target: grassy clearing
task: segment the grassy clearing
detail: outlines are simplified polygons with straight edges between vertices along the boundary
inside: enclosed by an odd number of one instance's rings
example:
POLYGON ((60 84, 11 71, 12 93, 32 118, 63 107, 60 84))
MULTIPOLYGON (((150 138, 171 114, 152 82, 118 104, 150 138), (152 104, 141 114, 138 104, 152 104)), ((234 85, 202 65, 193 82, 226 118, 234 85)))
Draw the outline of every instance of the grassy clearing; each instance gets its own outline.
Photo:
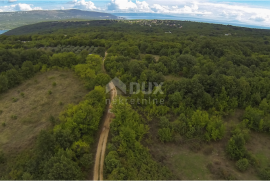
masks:
MULTIPOLYGON (((175 179, 188 180, 226 180, 230 179, 249 180, 259 180, 257 175, 256 168, 251 166, 246 172, 240 172, 236 167, 236 162, 229 159, 225 152, 228 141, 230 138, 230 132, 234 126, 238 124, 243 114, 243 110, 237 110, 236 112, 223 119, 226 122, 227 132, 224 138, 220 141, 208 143, 202 142, 198 140, 191 140, 180 143, 170 143, 164 144, 159 141, 157 132, 158 130, 158 120, 152 120, 150 123, 150 133, 145 144, 149 148, 151 153, 155 160, 168 167, 173 172, 175 179), (212 169, 208 166, 211 165, 212 169)), ((259 161, 262 169, 270 166, 270 135, 266 134, 251 132, 250 139, 246 146, 248 150, 256 156, 259 161)))
POLYGON ((179 170, 179 174, 181 174, 183 179, 202 180, 206 180, 211 179, 209 176, 209 172, 205 165, 205 164, 209 162, 206 156, 204 156, 200 154, 196 154, 189 152, 182 152, 173 156, 169 159, 171 163, 175 166, 175 170, 179 170))
POLYGON ((73 72, 69 71, 52 71, 39 74, 33 78, 25 82, 21 85, 8 91, 7 93, 0 95, 0 108, 1 112, 0 117, 0 151, 3 150, 6 154, 15 153, 24 149, 32 145, 33 141, 40 131, 50 126, 51 124, 49 120, 50 116, 57 117, 64 108, 64 106, 73 103, 78 103, 87 94, 87 90, 85 89, 83 84, 79 79, 74 76, 73 72), (54 86, 54 82, 58 84, 54 86), (51 94, 47 93, 51 90, 51 94))
POLYGON ((257 158, 260 164, 261 168, 265 168, 270 166, 270 136, 269 134, 259 133, 252 132, 250 140, 247 145, 247 149, 254 154, 257 158))
POLYGON ((165 77, 165 81, 178 81, 182 79, 182 78, 177 76, 171 75, 166 75, 168 76, 163 76, 165 77))

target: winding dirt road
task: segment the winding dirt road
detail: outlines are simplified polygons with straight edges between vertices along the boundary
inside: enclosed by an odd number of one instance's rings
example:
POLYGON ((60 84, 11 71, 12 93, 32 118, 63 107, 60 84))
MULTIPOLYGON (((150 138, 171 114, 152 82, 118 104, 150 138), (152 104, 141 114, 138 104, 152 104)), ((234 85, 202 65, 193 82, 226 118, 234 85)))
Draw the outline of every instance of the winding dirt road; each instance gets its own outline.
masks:
MULTIPOLYGON (((113 100, 117 97, 117 91, 115 86, 111 81, 109 85, 111 90, 110 95, 110 105, 106 111, 106 117, 103 125, 102 132, 101 132, 99 140, 96 154, 94 170, 94 176, 93 180, 103 180, 103 172, 105 155, 107 143, 107 141, 110 129, 110 124, 114 115, 115 114, 111 113, 112 105, 113 100)), ((107 52, 103 61, 103 69, 105 72, 104 63, 105 59, 107 55, 107 52)))

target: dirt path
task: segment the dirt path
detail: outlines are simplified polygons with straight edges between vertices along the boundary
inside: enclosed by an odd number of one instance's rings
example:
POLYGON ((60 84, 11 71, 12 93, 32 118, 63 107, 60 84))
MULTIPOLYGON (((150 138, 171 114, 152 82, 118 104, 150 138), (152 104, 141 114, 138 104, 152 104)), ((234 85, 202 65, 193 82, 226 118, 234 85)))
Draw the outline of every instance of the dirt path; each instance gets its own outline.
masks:
MULTIPOLYGON (((111 113, 112 105, 113 104, 110 104, 109 108, 106 111, 106 116, 104 124, 102 129, 103 129, 100 135, 99 141, 96 154, 94 170, 94 175, 93 180, 103 180, 103 172, 105 155, 107 143, 107 141, 110 129, 110 124, 114 115, 115 114, 111 113)), ((111 103, 113 103, 112 102, 117 95, 117 91, 115 85, 111 82, 109 85, 111 89, 110 95, 111 103)), ((107 55, 107 53, 105 53, 105 57, 103 61, 103 69, 105 72, 104 63, 105 59, 107 55)))

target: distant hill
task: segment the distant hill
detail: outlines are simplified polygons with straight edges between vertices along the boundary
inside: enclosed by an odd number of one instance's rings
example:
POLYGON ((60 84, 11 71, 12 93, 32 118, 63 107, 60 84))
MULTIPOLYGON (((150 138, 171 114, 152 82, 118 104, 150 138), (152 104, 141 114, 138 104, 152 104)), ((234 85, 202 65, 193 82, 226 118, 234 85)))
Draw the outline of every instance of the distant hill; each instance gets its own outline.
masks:
POLYGON ((3 35, 17 35, 36 34, 45 34, 52 33, 59 30, 62 30, 62 34, 65 34, 66 31, 69 31, 69 29, 88 28, 93 27, 105 27, 105 26, 109 27, 118 22, 115 20, 101 20, 81 21, 76 21, 72 20, 74 21, 58 21, 46 22, 42 22, 34 24, 32 24, 15 28, 4 33, 3 35))
POLYGON ((73 19, 82 20, 89 20, 114 19, 118 19, 118 17, 107 13, 103 13, 91 11, 84 11, 73 9, 69 10, 39 10, 31 11, 9 12, 1 12, 0 15, 0 29, 6 30, 7 29, 11 29, 22 26, 35 23, 47 21, 52 21, 71 20, 75 20, 73 19))

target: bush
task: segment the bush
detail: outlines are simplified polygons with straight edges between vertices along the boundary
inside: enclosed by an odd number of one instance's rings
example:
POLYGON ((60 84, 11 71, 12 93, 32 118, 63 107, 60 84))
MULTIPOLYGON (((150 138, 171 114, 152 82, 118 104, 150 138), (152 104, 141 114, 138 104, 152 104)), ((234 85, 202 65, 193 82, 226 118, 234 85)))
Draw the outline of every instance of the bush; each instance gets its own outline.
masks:
POLYGON ((246 143, 243 135, 242 134, 239 134, 235 135, 229 140, 226 151, 227 151, 228 154, 231 159, 236 160, 243 158, 247 153, 247 151, 245 147, 245 143, 246 143))
POLYGON ((17 115, 13 115, 12 114, 11 119, 16 120, 17 119, 17 115))
POLYGON ((1 111, 0 109, 0 116, 3 112, 2 109, 1 111))
POLYGON ((4 123, 3 121, 2 126, 5 127, 6 125, 5 121, 4 123))
POLYGON ((25 95, 22 91, 22 93, 20 93, 21 97, 23 97, 24 99, 25 95))
POLYGON ((242 172, 247 170, 249 166, 249 162, 248 159, 244 158, 242 159, 241 159, 236 162, 236 167, 237 165, 238 170, 242 171, 242 172))
POLYGON ((49 89, 48 94, 51 95, 52 93, 51 89, 50 91, 49 89))
POLYGON ((265 170, 261 170, 259 174, 260 179, 265 180, 270 180, 270 169, 263 169, 265 170))
POLYGON ((260 163, 259 162, 259 161, 256 156, 255 157, 252 153, 248 152, 247 153, 246 155, 245 155, 247 159, 248 159, 250 164, 253 166, 258 167, 260 163))
POLYGON ((172 141, 172 134, 170 129, 168 128, 163 128, 158 130, 158 135, 161 142, 168 142, 172 141))
POLYGON ((52 125, 55 125, 56 121, 55 117, 51 115, 49 118, 49 122, 50 121, 52 125))
POLYGON ((5 163, 6 159, 4 154, 1 150, 0 155, 0 164, 5 163))
POLYGON ((14 102, 16 102, 20 99, 16 98, 12 98, 13 103, 14 102))
POLYGON ((53 82, 52 86, 53 85, 54 88, 57 84, 56 83, 56 82, 53 82))

